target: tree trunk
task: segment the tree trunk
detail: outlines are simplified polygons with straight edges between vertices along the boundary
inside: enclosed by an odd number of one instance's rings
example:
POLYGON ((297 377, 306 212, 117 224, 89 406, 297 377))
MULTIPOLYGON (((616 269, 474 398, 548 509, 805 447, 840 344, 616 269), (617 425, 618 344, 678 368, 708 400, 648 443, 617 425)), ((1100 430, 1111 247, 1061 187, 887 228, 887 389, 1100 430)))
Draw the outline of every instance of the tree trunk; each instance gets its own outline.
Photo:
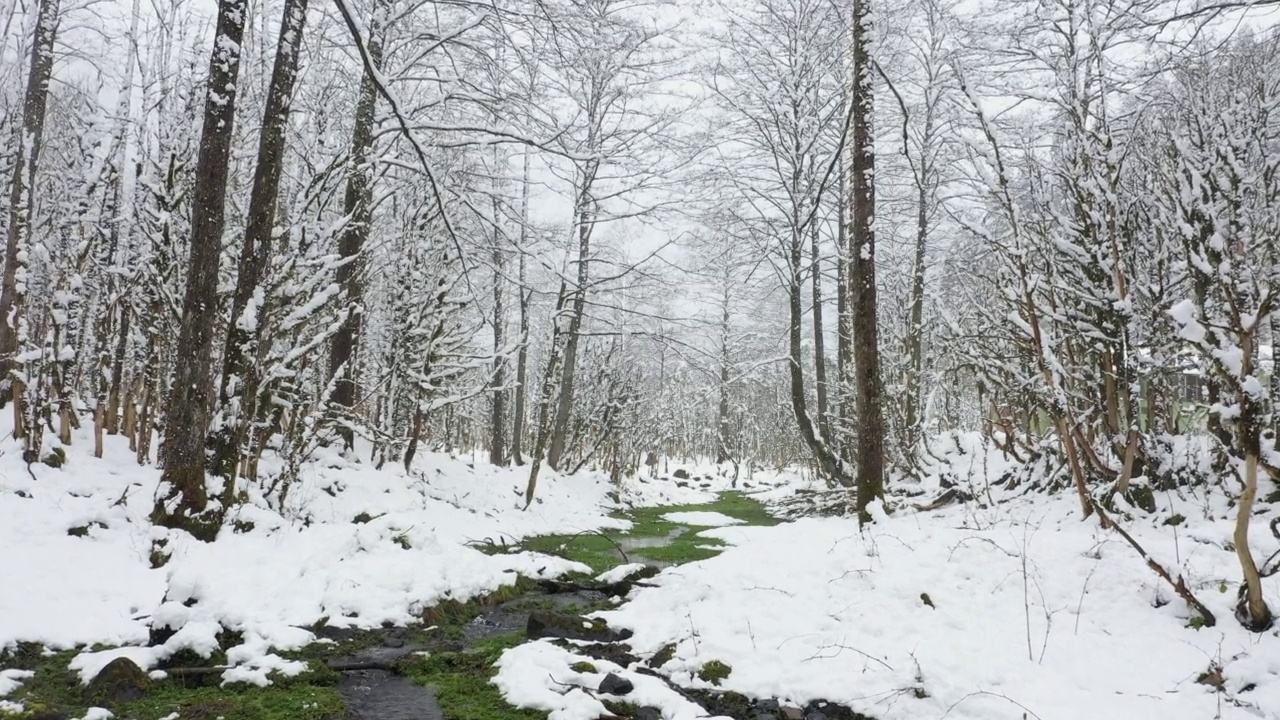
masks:
POLYGON ((308 0, 286 0, 259 139, 258 153, 226 342, 219 398, 223 426, 214 430, 209 439, 212 471, 233 486, 246 439, 259 414, 258 399, 262 379, 257 360, 267 297, 266 279, 276 229, 276 210, 282 173, 291 101, 298 73, 298 59, 306 17, 308 0))
POLYGON ((548 466, 558 470, 564 453, 573 401, 580 331, 584 319, 587 288, 589 280, 589 261, 594 218, 594 202, 591 198, 591 186, 595 171, 594 166, 584 174, 583 187, 580 194, 577 213, 579 242, 576 281, 571 318, 565 340, 562 374, 555 416, 547 458, 548 466))
POLYGON ((721 318, 719 395, 718 412, 718 442, 716 463, 723 463, 729 460, 730 429, 729 404, 730 361, 729 347, 730 339, 730 311, 731 289, 730 283, 732 279, 728 266, 726 266, 723 280, 721 318))
POLYGON ((805 389, 803 365, 803 284, 801 272, 804 256, 803 227, 799 220, 799 209, 792 219, 791 235, 788 260, 790 277, 788 285, 789 329, 789 388, 792 408, 801 437, 810 450, 823 474, 846 487, 852 486, 852 479, 843 461, 836 455, 818 432, 808 410, 805 389))
POLYGON ((523 465, 522 453, 523 439, 525 432, 529 330, 529 305, 533 294, 527 288, 526 263, 529 215, 530 155, 527 148, 523 159, 523 173, 518 282, 520 321, 520 343, 518 353, 512 436, 512 456, 516 465, 523 465))
POLYGON ((853 324, 857 407, 859 422, 858 441, 857 505, 860 523, 870 521, 868 505, 883 494, 884 452, 884 432, 878 346, 875 252, 874 148, 872 130, 873 97, 871 59, 869 53, 869 0, 854 0, 852 38, 853 72, 852 155, 850 165, 852 268, 850 284, 855 303, 853 324))
POLYGON ((837 438, 839 442, 838 450, 842 459, 849 463, 853 461, 852 444, 846 437, 854 431, 855 419, 854 404, 851 392, 853 370, 852 331, 854 304, 850 296, 849 282, 851 253, 847 228, 845 158, 839 158, 838 194, 837 283, 837 391, 839 413, 837 438))
POLYGON ((30 58, 30 67, 23 103, 22 130, 10 185, 9 210, 3 276, 0 280, 0 371, 0 408, 11 396, 15 403, 15 436, 19 436, 23 428, 20 396, 23 388, 11 376, 22 339, 24 322, 28 247, 33 199, 33 186, 41 149, 49 86, 52 70, 54 45, 60 19, 60 0, 41 0, 30 58), (11 388, 11 393, 3 392, 6 387, 11 388))
MULTIPOLYGON (((505 316, 503 287, 504 279, 504 252, 501 246, 502 239, 500 229, 494 225, 492 258, 494 266, 493 294, 494 356, 491 383, 491 415, 490 462, 495 465, 504 465, 506 461, 505 414, 505 373, 506 363, 503 354, 505 316)), ((494 224, 498 222, 497 184, 495 180, 491 204, 494 224)), ((495 149, 494 155, 496 175, 498 154, 495 149)))
MULTIPOLYGON (((339 255, 345 262, 338 269, 336 279, 348 304, 353 308, 333 337, 329 365, 330 376, 337 378, 329 401, 350 410, 358 400, 355 374, 361 324, 364 283, 362 255, 370 233, 372 192, 372 170, 371 153, 373 145, 374 115, 379 92, 376 77, 367 71, 363 74, 350 146, 344 202, 344 211, 347 221, 339 239, 339 255)), ((367 49, 372 65, 380 71, 382 65, 384 24, 389 0, 377 0, 367 43, 367 49)), ((344 426, 340 432, 347 449, 353 446, 354 436, 350 428, 344 426)))
POLYGON ((525 510, 531 505, 534 498, 540 468, 543 462, 550 431, 549 420, 550 408, 555 396, 555 385, 560 363, 559 341, 560 331, 560 319, 568 293, 566 284, 562 281, 552 319, 552 334, 548 362, 544 375, 538 401, 535 442, 531 458, 531 468, 525 496, 525 510))
POLYGON ((825 442, 830 444, 832 436, 829 423, 827 374, 826 370, 825 339, 822 304, 820 235, 816 212, 810 223, 811 254, 812 258, 811 271, 812 275, 811 283, 813 326, 814 339, 813 343, 817 409, 819 430, 825 442))
MULTIPOLYGON (((916 233, 909 304, 909 314, 907 330, 907 352, 909 361, 905 385, 905 446, 902 450, 903 457, 909 467, 915 467, 915 455, 922 436, 921 386, 923 367, 923 313, 925 282, 925 265, 928 234, 928 195, 926 180, 929 171, 927 157, 922 149, 917 188, 916 233)), ((927 123, 925 131, 927 138, 929 131, 927 123)))
POLYGON ((224 222, 225 202, 244 25, 247 12, 247 0, 220 0, 215 32, 193 194, 191 243, 181 325, 177 345, 174 381, 169 399, 162 450, 164 469, 151 519, 156 525, 187 530, 201 540, 212 541, 219 532, 226 509, 224 504, 209 506, 205 478, 205 444, 213 401, 212 352, 217 310, 217 289, 224 222))

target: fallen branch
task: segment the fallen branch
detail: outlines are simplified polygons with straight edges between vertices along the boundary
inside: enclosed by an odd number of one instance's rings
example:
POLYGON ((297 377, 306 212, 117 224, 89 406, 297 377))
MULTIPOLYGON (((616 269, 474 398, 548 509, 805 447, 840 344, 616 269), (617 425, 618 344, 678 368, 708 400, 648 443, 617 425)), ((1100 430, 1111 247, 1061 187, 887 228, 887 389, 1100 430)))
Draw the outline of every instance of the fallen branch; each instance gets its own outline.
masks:
POLYGON ((1211 611, 1198 600, 1187 586, 1183 577, 1179 574, 1176 579, 1158 562, 1149 556, 1143 547, 1122 527, 1111 518, 1096 500, 1088 495, 1088 501, 1094 512, 1098 514, 1104 528, 1113 529, 1134 548, 1150 568, 1170 585, 1178 596, 1184 600, 1200 614, 1206 627, 1213 627, 1216 623, 1216 618, 1211 611))
POLYGON ((624 550, 617 542, 600 531, 591 530, 577 533, 570 537, 560 545, 561 550, 566 547, 572 542, 583 535, 596 535, 606 540, 616 548, 621 556, 624 563, 632 563, 624 550))

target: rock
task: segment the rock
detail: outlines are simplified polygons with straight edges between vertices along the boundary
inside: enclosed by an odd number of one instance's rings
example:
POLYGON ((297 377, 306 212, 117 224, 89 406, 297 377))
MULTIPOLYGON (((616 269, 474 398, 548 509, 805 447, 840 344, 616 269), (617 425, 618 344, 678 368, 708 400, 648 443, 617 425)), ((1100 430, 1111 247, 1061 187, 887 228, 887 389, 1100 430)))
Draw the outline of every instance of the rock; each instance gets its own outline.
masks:
POLYGON ((88 697, 94 702, 109 708, 141 699, 150 687, 151 682, 146 672, 133 661, 123 656, 113 660, 104 667, 90 683, 87 690, 88 697))
POLYGON ((628 652, 625 645, 617 643, 571 643, 561 640, 558 644, 575 652, 600 660, 611 662, 622 667, 627 667, 640 661, 637 657, 628 652))
POLYGON ((770 714, 774 714, 780 711, 780 706, 777 700, 770 698, 760 700, 756 704, 756 708, 758 712, 770 714))
POLYGON ((785 720, 804 720, 805 714, 802 709, 795 707, 783 707, 781 709, 782 715, 785 720))
POLYGON ((588 641, 613 642, 630 638, 632 634, 631 630, 615 631, 610 629, 604 621, 599 619, 588 620, 578 616, 538 611, 530 614, 526 628, 528 639, 557 638, 588 641))
POLYGON ((599 692, 617 695, 624 695, 629 693, 634 689, 634 685, 631 681, 621 677, 613 673, 609 673, 602 679, 598 688, 599 692))
POLYGON ((681 481, 676 483, 677 487, 683 488, 687 488, 689 487, 689 483, 687 482, 681 481))
POLYGON ((683 480, 687 480, 690 478, 690 474, 686 469, 680 468, 673 472, 673 477, 683 480))
POLYGON ((388 636, 383 641, 383 646, 389 648, 404 648, 405 642, 403 638, 396 636, 388 636))
POLYGON ((637 709, 633 716, 633 720, 663 720, 663 716, 660 709, 652 707, 645 706, 637 709))
POLYGON ((661 647, 646 663, 651 668, 657 669, 673 659, 676 652, 676 645, 672 642, 661 647))
POLYGON ((756 715, 754 720, 778 720, 777 715, 770 713, 760 713, 756 715))
POLYGON ((817 711, 809 713, 805 716, 805 720, 828 720, 826 715, 824 713, 817 711))

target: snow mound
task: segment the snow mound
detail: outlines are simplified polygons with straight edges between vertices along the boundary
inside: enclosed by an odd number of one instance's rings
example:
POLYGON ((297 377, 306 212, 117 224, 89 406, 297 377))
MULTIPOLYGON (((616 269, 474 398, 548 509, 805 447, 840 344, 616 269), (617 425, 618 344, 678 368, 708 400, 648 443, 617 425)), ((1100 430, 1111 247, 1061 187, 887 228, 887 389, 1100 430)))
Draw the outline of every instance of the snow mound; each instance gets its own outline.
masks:
POLYGON ((630 563, 617 566, 598 575, 594 578, 599 582, 609 584, 621 582, 634 573, 643 570, 648 566, 642 563, 630 563))
MULTIPOLYGON (((28 640, 56 649, 98 644, 119 649, 80 655, 74 667, 86 681, 114 657, 125 654, 146 669, 183 649, 206 657, 218 649, 218 633, 232 629, 244 638, 226 654, 234 667, 223 680, 264 684, 270 672, 290 674, 305 668, 272 652, 299 648, 315 639, 307 629, 323 618, 330 626, 367 628, 417 622, 420 612, 446 598, 464 601, 513 583, 519 575, 547 578, 589 567, 539 553, 483 553, 474 546, 510 547, 526 536, 626 527, 628 522, 612 518, 611 483, 599 473, 544 476, 532 508, 522 509, 526 470, 494 467, 467 456, 421 453, 412 473, 395 464, 380 470, 324 452, 306 467, 283 508, 263 497, 257 484, 248 485, 249 504, 238 507, 214 543, 202 543, 183 532, 152 527, 148 519, 160 471, 138 465, 123 439, 108 438, 103 459, 90 457, 93 444, 87 432, 67 449, 68 461, 60 470, 33 464, 34 480, 16 451, 0 452, 0 546, 7 549, 0 567, 4 587, 21 591, 0 593, 0 650, 28 640), (151 551, 155 540, 166 541, 170 558, 161 569, 151 568, 151 551), (174 631, 165 643, 146 648, 151 627, 174 631)), ((272 472, 270 458, 264 458, 264 473, 272 472)), ((17 680, 5 675, 0 687, 17 680)))
POLYGON ((708 717, 701 707, 686 699, 658 678, 629 671, 613 663, 577 655, 544 639, 506 650, 496 664, 498 672, 491 682, 499 688, 507 702, 517 707, 549 712, 548 720, 593 720, 610 714, 602 702, 594 696, 600 682, 607 673, 614 673, 632 682, 635 688, 625 696, 625 701, 634 705, 660 708, 664 720, 729 720, 721 717, 708 717), (576 672, 571 666, 580 662, 589 662, 598 672, 576 672))
MULTIPOLYGON (((859 530, 856 520, 806 519, 774 527, 738 527, 710 532, 734 534, 734 545, 716 557, 662 573, 619 608, 598 613, 612 627, 633 629, 632 650, 641 657, 674 642, 677 656, 662 668, 681 686, 708 687, 694 675, 706 663, 716 659, 733 667, 721 688, 802 705, 817 698, 837 702, 881 720, 940 718, 955 720, 1075 720, 1086 714, 1094 720, 1280 718, 1280 639, 1275 629, 1261 636, 1244 631, 1232 618, 1240 571, 1229 545, 1231 515, 1191 501, 1176 510, 1190 519, 1175 532, 1155 518, 1134 520, 1127 528, 1156 559, 1181 573, 1218 618, 1216 627, 1197 629, 1190 611, 1118 535, 1081 518, 1075 498, 1035 496, 987 507, 961 506, 928 515, 900 512, 859 530), (1222 669, 1225 695, 1196 680, 1212 667, 1222 669)), ((1280 577, 1265 580, 1265 596, 1280 599, 1280 577)), ((1263 558, 1275 550, 1274 540, 1257 538, 1263 558)))

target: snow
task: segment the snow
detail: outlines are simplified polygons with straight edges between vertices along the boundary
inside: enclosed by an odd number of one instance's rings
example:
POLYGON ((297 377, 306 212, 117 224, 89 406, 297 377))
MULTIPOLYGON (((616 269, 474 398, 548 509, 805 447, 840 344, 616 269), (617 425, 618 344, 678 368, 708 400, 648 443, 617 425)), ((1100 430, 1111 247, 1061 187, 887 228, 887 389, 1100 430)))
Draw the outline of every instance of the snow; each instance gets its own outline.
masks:
MULTIPOLYGON (((1215 627, 1197 627, 1190 610, 1119 535, 1083 518, 1073 494, 1043 495, 1024 482, 1006 491, 995 481, 1025 470, 973 434, 952 434, 933 443, 918 490, 936 493, 944 479, 984 500, 921 513, 897 498, 874 506, 866 528, 847 518, 809 518, 770 527, 746 526, 718 513, 681 510, 663 516, 729 544, 717 557, 663 570, 616 608, 597 613, 616 629, 631 629, 630 648, 642 660, 673 643, 676 655, 659 670, 679 686, 710 688, 697 671, 714 659, 733 668, 718 687, 801 707, 816 698, 841 703, 880 720, 1168 719, 1280 719, 1280 634, 1247 632, 1232 618, 1240 574, 1232 543, 1234 480, 1215 476, 1206 438, 1163 438, 1152 446, 1158 472, 1208 479, 1209 485, 1156 493, 1159 512, 1115 514, 1153 558, 1179 575, 1218 618, 1215 627), (1224 693, 1196 681, 1210 668, 1221 668, 1224 693)), ((104 460, 89 458, 91 444, 78 437, 62 470, 22 464, 16 452, 0 453, 0 574, 17 592, 0 592, 0 647, 30 640, 60 649, 100 643, 115 649, 77 654, 70 667, 85 683, 117 656, 149 669, 181 649, 209 655, 224 627, 239 631, 242 643, 229 649, 223 683, 263 684, 306 668, 280 654, 316 640, 308 628, 323 618, 333 625, 359 627, 416 622, 421 610, 445 598, 466 599, 512 582, 517 573, 546 577, 586 566, 533 553, 481 553, 470 544, 512 545, 528 535, 625 527, 608 495, 617 490, 627 504, 684 505, 734 487, 777 502, 822 484, 798 471, 757 471, 737 478, 712 466, 689 466, 687 488, 663 476, 627 480, 620 489, 599 474, 544 475, 533 508, 523 512, 524 471, 494 468, 469 456, 421 454, 414 473, 390 465, 380 470, 327 453, 308 465, 283 509, 254 494, 234 515, 243 532, 226 528, 212 544, 146 522, 160 473, 137 465, 124 443, 108 437, 104 460), (151 542, 165 538, 172 556, 164 568, 150 569, 151 542), (146 648, 150 625, 175 630, 165 643, 146 648)), ((659 708, 666 720, 702 718, 702 711, 662 680, 542 640, 507 650, 499 660, 493 682, 513 704, 547 712, 552 720, 594 720, 605 710, 596 693, 604 673, 615 672, 636 685, 627 702, 659 708), (585 659, 598 671, 579 673, 571 666, 585 659)), ((1280 549, 1261 516, 1255 520, 1254 555, 1261 560, 1280 549)), ((30 673, 2 670, 0 698, 13 693, 30 673)), ((1280 606, 1280 575, 1264 579, 1264 596, 1280 606)), ((598 577, 612 583, 643 567, 625 564, 598 577)), ((0 699, 0 713, 21 710, 18 703, 0 699)))
MULTIPOLYGON (((615 567, 596 576, 597 581, 608 584, 620 582, 632 574, 644 569, 648 566, 642 563, 627 563, 615 567)), ((0 691, 0 695, 4 694, 0 691)))
POLYGON ((34 673, 29 671, 14 669, 9 669, 5 670, 0 670, 0 698, 7 696, 22 685, 23 681, 32 677, 34 673))
MULTIPOLYGON (((878 505, 864 531, 848 518, 806 519, 773 527, 734 527, 702 531, 733 546, 717 557, 664 571, 617 609, 597 613, 613 627, 633 629, 632 648, 641 659, 674 642, 677 656, 661 668, 679 685, 710 688, 695 672, 712 659, 733 667, 721 688, 800 705, 819 698, 842 703, 878 719, 1069 720, 1087 715, 1100 720, 1143 718, 1280 718, 1280 646, 1275 629, 1261 636, 1244 631, 1232 616, 1240 572, 1230 545, 1232 514, 1224 499, 1163 497, 1165 513, 1126 521, 1126 528, 1161 564, 1185 575, 1195 593, 1218 616, 1216 627, 1195 629, 1191 612, 1118 535, 1082 518, 1074 496, 1010 495, 991 505, 961 505, 926 514, 900 509, 890 516, 878 505), (1196 679, 1214 663, 1221 666, 1230 702, 1196 679), (1174 511, 1188 519, 1174 529, 1160 521, 1174 511)), ((1265 557, 1276 550, 1276 541, 1254 532, 1255 554, 1265 557)), ((1273 604, 1280 598, 1280 578, 1266 578, 1263 591, 1273 604)), ((996 454, 989 465, 992 479, 1007 469, 996 454)))
MULTIPOLYGON (((1234 518, 1228 495, 1216 489, 1156 493, 1160 508, 1151 516, 1130 507, 1131 517, 1116 516, 1154 559, 1183 577, 1218 619, 1214 627, 1200 627, 1191 611, 1119 535, 1081 517, 1075 496, 1001 490, 994 482, 1020 468, 973 434, 956 434, 932 449, 923 488, 936 492, 943 477, 988 499, 926 513, 876 504, 865 530, 847 518, 809 518, 773 527, 732 526, 701 532, 731 545, 718 557, 665 570, 631 594, 623 606, 596 614, 615 628, 634 630, 630 648, 642 661, 672 643, 676 656, 660 669, 677 686, 712 689, 696 672, 714 659, 733 668, 718 688, 797 707, 819 699, 842 703, 879 720, 1018 720, 1251 718, 1280 719, 1280 632, 1248 633, 1232 617, 1241 572, 1230 543, 1234 518), (1196 680, 1213 667, 1222 669, 1224 693, 1196 680), (1172 515, 1184 516, 1180 525, 1163 524, 1172 515)), ((590 717, 592 698, 565 687, 592 681, 572 674, 570 665, 586 658, 560 648, 524 646, 504 654, 496 681, 509 701, 569 720, 590 717)), ((1162 438, 1168 449, 1153 451, 1162 470, 1213 478, 1205 438, 1162 438)), ((1265 559, 1278 549, 1262 518, 1253 534, 1254 555, 1265 559)), ((1280 597, 1280 577, 1266 578, 1263 591, 1274 607, 1280 597)), ((661 706, 667 719, 679 715, 661 699, 629 702, 661 706)), ((619 672, 639 685, 645 675, 619 672)))
MULTIPOLYGON (((625 696, 625 701, 636 705, 660 708, 666 720, 689 720, 709 718, 701 707, 687 700, 660 679, 629 671, 611 662, 593 659, 589 660, 598 673, 578 673, 571 668, 573 664, 587 659, 544 640, 523 644, 505 652, 497 664, 498 672, 492 681, 502 692, 507 701, 519 707, 549 712, 548 720, 595 720, 608 712, 602 702, 592 695, 605 674, 612 672, 632 682, 635 688, 625 696)), ((723 720, 712 716, 711 720, 723 720)))
POLYGON ((702 511, 687 511, 685 512, 675 512, 664 514, 662 518, 670 522, 692 526, 711 527, 718 527, 730 525, 741 524, 742 520, 718 512, 702 511))
POLYGON ((121 649, 82 653, 72 665, 86 683, 112 658, 124 654, 146 669, 184 648, 206 657, 217 648, 217 634, 223 627, 241 632, 244 643, 228 650, 228 661, 238 666, 224 675, 224 681, 265 683, 271 670, 288 676, 304 669, 272 652, 297 648, 315 640, 307 628, 325 617, 330 625, 366 628, 416 622, 421 611, 445 598, 465 600, 514 582, 517 574, 544 578, 587 567, 536 553, 482 553, 468 543, 511 545, 525 536, 627 527, 627 522, 609 517, 611 484, 602 475, 585 472, 571 478, 550 473, 540 478, 538 498, 528 512, 521 510, 527 470, 494 468, 465 456, 420 453, 412 474, 393 464, 380 470, 333 455, 320 455, 304 472, 284 509, 274 509, 252 489, 249 504, 237 509, 232 519, 252 529, 241 533, 226 526, 214 543, 200 543, 183 532, 150 527, 148 519, 160 472, 137 465, 123 440, 108 437, 104 460, 90 458, 91 444, 86 435, 68 448, 69 460, 61 470, 32 464, 33 480, 14 449, 0 454, 0 547, 9 548, 0 563, 6 587, 22 591, 0 593, 0 649, 27 640, 60 650, 98 643, 121 649), (165 539, 172 557, 162 569, 149 567, 153 539, 165 539), (151 624, 177 631, 165 644, 146 649, 151 624), (68 529, 89 526, 85 537, 68 536, 68 529))

